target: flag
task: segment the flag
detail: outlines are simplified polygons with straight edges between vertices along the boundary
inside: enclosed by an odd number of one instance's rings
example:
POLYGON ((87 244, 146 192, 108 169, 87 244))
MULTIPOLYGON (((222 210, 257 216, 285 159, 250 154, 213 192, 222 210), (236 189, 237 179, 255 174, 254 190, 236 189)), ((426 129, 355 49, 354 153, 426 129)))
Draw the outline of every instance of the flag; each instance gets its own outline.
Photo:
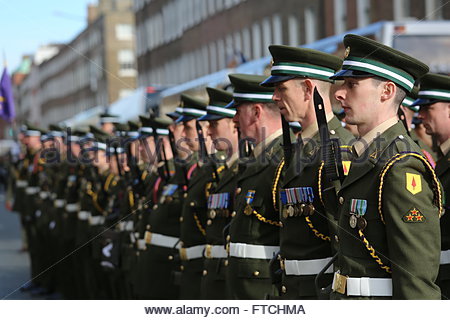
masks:
POLYGON ((5 66, 0 82, 0 116, 7 121, 10 122, 15 118, 15 111, 13 95, 11 80, 9 76, 5 66))

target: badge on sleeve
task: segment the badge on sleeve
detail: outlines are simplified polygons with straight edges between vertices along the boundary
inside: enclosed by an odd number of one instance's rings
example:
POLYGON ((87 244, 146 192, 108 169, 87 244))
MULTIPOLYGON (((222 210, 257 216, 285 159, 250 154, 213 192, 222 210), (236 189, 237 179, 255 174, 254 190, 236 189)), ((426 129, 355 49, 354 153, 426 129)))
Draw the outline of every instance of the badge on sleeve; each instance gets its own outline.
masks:
POLYGON ((423 215, 418 209, 414 208, 412 209, 410 209, 407 214, 405 214, 402 218, 403 221, 407 223, 420 223, 425 221, 427 219, 423 215))
POLYGON ((421 176, 418 174, 406 173, 406 189, 411 193, 414 195, 421 192, 422 190, 421 176))

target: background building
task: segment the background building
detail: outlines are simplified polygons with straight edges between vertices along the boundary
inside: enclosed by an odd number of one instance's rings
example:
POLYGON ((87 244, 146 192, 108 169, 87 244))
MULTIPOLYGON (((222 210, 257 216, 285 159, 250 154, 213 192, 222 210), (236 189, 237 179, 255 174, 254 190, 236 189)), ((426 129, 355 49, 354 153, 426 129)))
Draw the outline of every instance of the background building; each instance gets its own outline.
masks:
POLYGON ((132 0, 99 0, 97 5, 89 5, 88 10, 87 27, 69 43, 59 48, 58 53, 46 60, 35 56, 35 66, 19 88, 20 96, 18 107, 19 116, 29 119, 27 115, 30 110, 38 111, 36 117, 31 118, 32 122, 45 126, 53 122, 58 122, 72 117, 81 112, 97 106, 107 107, 113 102, 131 93, 135 89, 137 72, 135 58, 134 15, 132 9, 132 0))
POLYGON ((269 54, 267 48, 269 44, 284 44, 294 46, 310 43, 323 38, 368 25, 379 20, 430 19, 450 19, 450 6, 442 7, 446 1, 436 0, 397 0, 389 1, 367 0, 284 0, 280 1, 266 0, 134 0, 134 8, 136 19, 137 45, 136 49, 139 75, 138 82, 139 86, 169 86, 179 84, 229 67, 233 67, 243 62, 260 58, 269 54))

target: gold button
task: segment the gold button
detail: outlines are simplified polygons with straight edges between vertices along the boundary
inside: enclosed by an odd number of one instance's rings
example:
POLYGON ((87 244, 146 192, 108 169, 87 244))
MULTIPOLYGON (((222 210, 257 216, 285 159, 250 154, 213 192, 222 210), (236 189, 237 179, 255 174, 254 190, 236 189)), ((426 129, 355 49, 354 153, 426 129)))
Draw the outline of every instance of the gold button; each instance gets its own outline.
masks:
POLYGON ((148 207, 148 204, 146 204, 142 207, 144 207, 144 209, 148 209, 149 205, 148 207))
POLYGON ((158 205, 156 204, 154 205, 153 206, 153 210, 156 210, 158 207, 158 205))
POLYGON ((224 262, 224 266, 228 266, 229 263, 228 260, 225 260, 224 262))
POLYGON ((175 258, 171 255, 169 255, 168 258, 168 260, 172 260, 175 258))
POLYGON ((207 224, 209 227, 212 223, 212 220, 210 219, 207 220, 207 224))
POLYGON ((150 230, 151 226, 150 224, 147 224, 146 227, 147 230, 150 230))
POLYGON ((335 130, 330 130, 330 134, 333 135, 336 133, 335 130))
POLYGON ((281 290, 284 295, 287 291, 286 287, 284 286, 283 287, 282 285, 281 290))
POLYGON ((136 253, 136 256, 139 256, 140 254, 140 252, 138 250, 136 253))
POLYGON ((236 211, 234 211, 231 213, 231 217, 235 217, 236 215, 236 211))
POLYGON ((195 202, 191 201, 193 202, 190 202, 190 206, 193 207, 195 206, 195 202))
POLYGON ((337 235, 335 235, 335 241, 338 242, 339 242, 339 239, 337 235))
POLYGON ((184 271, 184 266, 182 264, 180 267, 181 272, 182 271, 184 271))
POLYGON ((231 237, 232 236, 228 235, 227 234, 226 241, 230 241, 231 237))
POLYGON ((187 198, 187 193, 184 193, 183 196, 185 198, 187 198))
POLYGON ((255 277, 259 276, 260 272, 258 271, 254 271, 253 274, 255 277))
POLYGON ((203 276, 206 276, 207 274, 207 270, 203 270, 203 276))
POLYGON ((242 190, 239 186, 236 190, 236 194, 240 194, 242 190))
POLYGON ((344 202, 344 198, 343 197, 339 197, 339 203, 342 205, 344 202))
POLYGON ((183 222, 184 218, 181 216, 180 215, 179 221, 182 222, 183 222))

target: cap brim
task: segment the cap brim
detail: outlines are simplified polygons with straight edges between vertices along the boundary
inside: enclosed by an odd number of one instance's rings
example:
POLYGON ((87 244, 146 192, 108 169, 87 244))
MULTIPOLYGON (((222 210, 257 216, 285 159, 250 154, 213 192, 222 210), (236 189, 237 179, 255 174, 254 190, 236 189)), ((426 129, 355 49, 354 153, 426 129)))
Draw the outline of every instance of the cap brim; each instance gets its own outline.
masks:
POLYGON ((180 113, 176 112, 169 112, 171 113, 166 113, 166 117, 167 116, 173 119, 178 119, 181 115, 180 113))
POLYGON ((266 79, 262 82, 260 84, 261 86, 268 87, 273 87, 278 83, 297 78, 297 76, 292 75, 280 76, 274 75, 272 75, 266 79))
POLYGON ((237 101, 233 99, 232 101, 225 106, 225 108, 230 109, 236 109, 242 102, 237 101))
POLYGON ((329 78, 332 80, 341 80, 345 77, 362 78, 374 77, 376 75, 374 75, 370 73, 364 72, 357 70, 348 69, 344 69, 339 71, 329 78))
POLYGON ((219 120, 225 118, 225 116, 216 115, 212 114, 207 114, 197 119, 198 121, 202 121, 219 120))
POLYGON ((185 122, 189 122, 188 121, 196 119, 195 117, 191 116, 181 115, 183 116, 181 116, 177 119, 176 119, 175 123, 185 122))
POLYGON ((410 107, 419 106, 423 106, 435 103, 436 102, 438 102, 438 100, 434 99, 429 99, 419 98, 414 101, 410 107))

